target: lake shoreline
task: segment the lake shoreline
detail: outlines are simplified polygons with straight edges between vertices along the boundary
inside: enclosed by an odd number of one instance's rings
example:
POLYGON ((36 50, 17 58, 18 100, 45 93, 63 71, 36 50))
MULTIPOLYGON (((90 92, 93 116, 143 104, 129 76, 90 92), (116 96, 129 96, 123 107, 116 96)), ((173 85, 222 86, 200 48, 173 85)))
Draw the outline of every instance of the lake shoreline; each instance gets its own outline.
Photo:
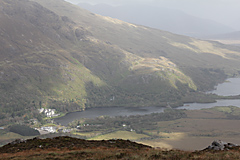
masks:
MULTIPOLYGON (((216 106, 229 106, 237 104, 235 105, 240 108, 240 95, 226 95, 228 96, 214 94, 212 93, 206 93, 192 92, 181 100, 181 101, 169 103, 165 102, 160 105, 150 106, 139 106, 141 107, 133 106, 101 106, 97 107, 87 108, 83 111, 79 111, 66 113, 66 115, 61 117, 55 118, 54 117, 54 122, 66 125, 70 122, 77 119, 86 118, 95 118, 101 116, 111 116, 109 117, 119 116, 142 115, 154 113, 158 113, 162 112, 166 109, 168 108, 179 109, 186 109, 190 110, 195 109, 210 108, 216 106)), ((229 80, 231 83, 232 78, 226 80, 229 85, 229 80)), ((240 83, 240 77, 236 79, 239 80, 239 85, 240 83)), ((218 84, 220 85, 224 84, 223 82, 222 84, 218 84)))

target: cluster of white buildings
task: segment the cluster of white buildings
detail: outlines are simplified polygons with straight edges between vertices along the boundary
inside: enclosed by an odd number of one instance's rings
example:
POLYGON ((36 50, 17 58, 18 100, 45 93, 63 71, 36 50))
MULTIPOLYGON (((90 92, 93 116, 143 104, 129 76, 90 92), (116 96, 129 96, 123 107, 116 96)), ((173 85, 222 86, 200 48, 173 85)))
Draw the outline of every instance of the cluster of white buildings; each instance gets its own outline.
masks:
POLYGON ((56 111, 55 109, 48 109, 42 108, 37 110, 39 110, 39 113, 43 113, 48 117, 55 117, 60 115, 61 114, 56 114, 55 115, 56 111))
POLYGON ((51 126, 47 127, 41 127, 42 132, 43 131, 46 131, 52 133, 56 133, 57 131, 57 127, 54 127, 51 126))
POLYGON ((43 126, 45 127, 41 127, 41 128, 37 130, 42 131, 43 131, 51 133, 59 133, 60 132, 65 133, 69 133, 73 130, 71 129, 69 129, 60 127, 60 128, 56 126, 43 126))

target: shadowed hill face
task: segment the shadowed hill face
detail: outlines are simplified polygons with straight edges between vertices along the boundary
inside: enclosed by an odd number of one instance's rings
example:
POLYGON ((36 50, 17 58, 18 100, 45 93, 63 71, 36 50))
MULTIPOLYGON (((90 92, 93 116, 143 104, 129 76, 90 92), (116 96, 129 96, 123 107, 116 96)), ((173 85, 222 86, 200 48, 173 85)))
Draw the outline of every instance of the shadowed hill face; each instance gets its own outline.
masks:
POLYGON ((189 92, 208 89, 224 79, 228 75, 238 73, 238 65, 240 60, 239 49, 212 42, 202 41, 142 26, 138 26, 118 20, 93 14, 76 6, 60 0, 40 1, 17 0, 13 1, 0 0, 0 43, 0 100, 1 112, 13 117, 26 116, 30 118, 36 116, 36 109, 42 107, 50 107, 65 112, 81 110, 86 107, 107 106, 138 106, 157 105, 163 102, 178 101, 189 92), (114 95, 115 99, 111 100, 114 95))
POLYGON ((35 2, 25 1, 0 1, 2 6, 1 11, 1 47, 1 103, 3 112, 14 112, 14 116, 21 116, 26 113, 26 107, 32 110, 36 110, 37 105, 43 107, 48 105, 50 101, 57 102, 69 103, 67 102, 75 98, 75 102, 69 104, 75 106, 75 109, 68 108, 72 110, 83 108, 85 102, 84 98, 86 95, 84 83, 90 81, 98 83, 102 83, 100 79, 92 75, 90 71, 72 57, 71 52, 75 42, 80 37, 85 35, 85 31, 80 28, 74 26, 75 24, 69 18, 59 16, 35 2))

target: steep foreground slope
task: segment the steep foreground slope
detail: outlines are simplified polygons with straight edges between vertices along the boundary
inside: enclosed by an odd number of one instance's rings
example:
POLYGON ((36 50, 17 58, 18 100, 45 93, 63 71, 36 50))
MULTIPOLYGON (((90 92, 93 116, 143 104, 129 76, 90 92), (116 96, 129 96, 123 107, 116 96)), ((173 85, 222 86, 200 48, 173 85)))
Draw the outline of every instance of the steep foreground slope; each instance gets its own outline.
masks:
POLYGON ((124 159, 142 160, 167 159, 169 160, 174 159, 180 159, 184 160, 193 159, 202 159, 206 160, 211 159, 239 159, 239 147, 232 147, 227 151, 215 151, 207 150, 191 152, 177 150, 173 150, 155 149, 148 146, 129 141, 123 140, 94 141, 88 141, 74 138, 66 137, 57 137, 50 139, 37 139, 37 138, 21 142, 22 141, 15 141, 0 148, 0 159, 83 159, 124 159))
MULTIPOLYGON (((179 101, 190 92, 202 91, 211 88, 218 82, 222 81, 228 76, 239 74, 240 49, 236 47, 226 46, 219 43, 203 41, 141 26, 138 26, 114 19, 93 14, 76 6, 70 4, 62 0, 0 0, 0 101, 0 118, 13 117, 23 117, 27 119, 38 116, 37 109, 41 107, 55 108, 60 111, 66 112, 82 110, 87 107, 108 106, 134 106, 163 105, 167 102, 175 102, 179 101)), ((7 122, 1 119, 1 125, 7 122)))

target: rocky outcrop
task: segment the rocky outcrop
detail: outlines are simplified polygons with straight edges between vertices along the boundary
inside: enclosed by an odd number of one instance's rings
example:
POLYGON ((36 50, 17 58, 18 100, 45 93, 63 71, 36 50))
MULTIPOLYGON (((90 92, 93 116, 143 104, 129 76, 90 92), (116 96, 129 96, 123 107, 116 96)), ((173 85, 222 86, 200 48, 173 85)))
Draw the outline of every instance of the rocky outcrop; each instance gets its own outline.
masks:
POLYGON ((203 150, 213 150, 217 151, 224 150, 228 150, 233 148, 239 145, 231 143, 227 143, 220 140, 216 140, 212 142, 212 144, 205 149, 203 150))

